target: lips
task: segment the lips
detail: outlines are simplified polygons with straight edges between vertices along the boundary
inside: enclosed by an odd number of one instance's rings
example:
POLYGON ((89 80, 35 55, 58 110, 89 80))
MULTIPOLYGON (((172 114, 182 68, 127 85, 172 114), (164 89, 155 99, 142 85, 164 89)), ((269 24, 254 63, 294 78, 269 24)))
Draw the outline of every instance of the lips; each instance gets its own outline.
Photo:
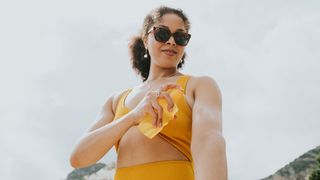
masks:
POLYGON ((167 55, 169 56, 173 56, 177 54, 177 51, 170 49, 166 49, 161 51, 163 52, 167 55))

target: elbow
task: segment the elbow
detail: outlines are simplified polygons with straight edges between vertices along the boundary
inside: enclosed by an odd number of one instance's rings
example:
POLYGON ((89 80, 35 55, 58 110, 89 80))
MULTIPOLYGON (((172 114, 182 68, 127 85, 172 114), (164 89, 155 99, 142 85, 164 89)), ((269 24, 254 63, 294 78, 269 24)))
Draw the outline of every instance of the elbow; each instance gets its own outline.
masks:
POLYGON ((71 166, 72 167, 76 169, 81 168, 82 168, 92 165, 87 161, 89 161, 88 156, 83 147, 79 147, 79 145, 76 145, 71 153, 71 154, 69 158, 69 163, 71 166))
POLYGON ((209 136, 208 141, 210 141, 210 140, 216 143, 217 144, 218 144, 224 147, 226 146, 226 142, 224 136, 220 133, 214 133, 213 135, 209 136))
POLYGON ((76 155, 72 154, 69 159, 69 161, 70 165, 74 168, 80 168, 81 166, 78 159, 76 155))
POLYGON ((207 137, 204 141, 205 142, 212 145, 212 146, 217 148, 218 149, 219 149, 224 152, 226 149, 226 143, 225 138, 221 135, 223 134, 218 133, 214 133, 213 135, 207 137))
POLYGON ((84 168, 89 166, 93 164, 94 164, 93 162, 92 164, 88 163, 82 162, 76 154, 72 154, 69 159, 69 162, 72 167, 76 169, 80 168, 84 168))
POLYGON ((214 148, 216 152, 217 151, 225 152, 226 148, 226 143, 225 139, 221 133, 206 133, 208 134, 204 134, 193 139, 191 145, 191 149, 195 151, 202 151, 202 149, 203 147, 214 148))

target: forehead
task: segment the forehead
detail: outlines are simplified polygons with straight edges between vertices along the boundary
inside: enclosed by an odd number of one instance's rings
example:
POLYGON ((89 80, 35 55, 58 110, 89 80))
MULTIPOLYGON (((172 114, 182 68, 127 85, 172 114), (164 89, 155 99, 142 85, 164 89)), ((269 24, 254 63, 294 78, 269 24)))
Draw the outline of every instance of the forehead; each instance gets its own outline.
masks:
POLYGON ((170 31, 174 32, 178 30, 186 31, 185 24, 181 18, 175 14, 167 14, 163 15, 159 22, 155 23, 156 26, 163 26, 169 28, 170 31))

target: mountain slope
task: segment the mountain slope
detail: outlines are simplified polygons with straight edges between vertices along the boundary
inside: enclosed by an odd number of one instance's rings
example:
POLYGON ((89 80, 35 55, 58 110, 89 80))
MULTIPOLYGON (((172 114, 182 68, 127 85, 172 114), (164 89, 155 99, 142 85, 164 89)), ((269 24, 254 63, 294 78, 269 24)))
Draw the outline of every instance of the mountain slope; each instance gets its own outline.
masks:
POLYGON ((311 174, 317 167, 317 163, 316 159, 320 154, 320 146, 317 147, 305 153, 288 164, 284 167, 280 169, 274 174, 260 180, 307 180, 308 178, 311 174))

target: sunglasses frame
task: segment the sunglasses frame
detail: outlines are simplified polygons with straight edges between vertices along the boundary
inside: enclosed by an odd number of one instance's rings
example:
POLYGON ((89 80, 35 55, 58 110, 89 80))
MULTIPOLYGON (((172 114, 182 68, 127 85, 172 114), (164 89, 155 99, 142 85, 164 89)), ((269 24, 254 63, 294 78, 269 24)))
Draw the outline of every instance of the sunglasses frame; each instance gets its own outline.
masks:
POLYGON ((154 34, 154 38, 159 42, 164 43, 168 41, 171 37, 172 35, 174 39, 174 40, 177 45, 182 46, 186 46, 188 44, 191 37, 191 34, 183 32, 181 32, 177 31, 173 33, 168 29, 161 27, 156 27, 154 26, 147 34, 151 33, 153 30, 154 34), (157 37, 155 32, 159 29, 161 29, 166 31, 169 32, 169 37, 168 39, 164 41, 160 41, 157 37), (186 35, 187 36, 186 39, 187 37, 186 41, 187 40, 185 44, 181 44, 183 45, 177 43, 175 36, 174 35, 177 33, 182 33, 186 35))

